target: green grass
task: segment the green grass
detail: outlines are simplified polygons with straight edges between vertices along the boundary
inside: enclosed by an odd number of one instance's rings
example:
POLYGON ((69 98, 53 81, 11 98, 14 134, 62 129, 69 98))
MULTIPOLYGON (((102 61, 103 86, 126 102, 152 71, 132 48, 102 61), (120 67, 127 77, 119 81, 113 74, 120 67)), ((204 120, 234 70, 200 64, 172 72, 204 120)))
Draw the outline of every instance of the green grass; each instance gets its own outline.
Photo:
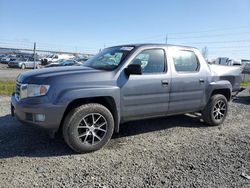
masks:
POLYGON ((250 88, 250 80, 248 81, 243 81, 241 82, 241 86, 245 86, 245 87, 249 86, 250 88))
POLYGON ((13 91, 14 93, 15 87, 15 83, 16 85, 15 81, 0 81, 0 95, 11 95, 12 93, 13 91))

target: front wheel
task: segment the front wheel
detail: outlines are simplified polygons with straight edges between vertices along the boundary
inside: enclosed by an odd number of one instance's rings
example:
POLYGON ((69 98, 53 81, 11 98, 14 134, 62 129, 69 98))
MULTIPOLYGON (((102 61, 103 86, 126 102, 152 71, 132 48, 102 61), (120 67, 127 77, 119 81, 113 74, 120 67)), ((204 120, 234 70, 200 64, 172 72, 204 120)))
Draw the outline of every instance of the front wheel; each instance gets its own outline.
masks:
POLYGON ((79 153, 83 153, 90 152, 97 150, 101 148, 109 141, 112 136, 114 128, 114 121, 113 117, 111 113, 107 108, 102 105, 95 103, 87 104, 81 106, 74 109, 67 115, 63 124, 63 135, 64 139, 69 146, 75 151, 79 153))
POLYGON ((208 103, 202 112, 202 117, 205 123, 209 124, 207 125, 215 126, 219 125, 223 123, 227 115, 228 107, 228 102, 225 96, 220 94, 216 94, 211 97, 208 103))

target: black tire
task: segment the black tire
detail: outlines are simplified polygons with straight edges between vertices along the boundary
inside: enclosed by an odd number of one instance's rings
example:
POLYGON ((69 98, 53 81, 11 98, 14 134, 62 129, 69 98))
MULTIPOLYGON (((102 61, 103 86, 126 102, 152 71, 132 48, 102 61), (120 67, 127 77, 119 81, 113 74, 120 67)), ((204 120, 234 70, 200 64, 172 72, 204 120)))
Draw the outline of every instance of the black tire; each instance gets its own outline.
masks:
POLYGON ((211 97, 208 103, 202 112, 202 117, 205 123, 211 126, 215 126, 219 125, 223 123, 227 115, 228 109, 228 102, 225 96, 220 94, 216 94, 211 97), (221 105, 221 107, 218 106, 221 105), (222 113, 223 115, 223 116, 221 115, 222 113))
POLYGON ((22 71, 23 70, 26 68, 25 64, 22 64, 21 67, 22 71))
POLYGON ((75 151, 79 153, 85 153, 94 151, 98 150, 104 146, 108 142, 112 136, 114 128, 114 121, 113 117, 111 113, 107 108, 102 105, 95 103, 89 103, 91 104, 86 104, 78 107, 70 111, 67 115, 64 121, 63 126, 63 136, 65 141, 69 146, 71 148, 75 151), (96 126, 95 121, 95 115, 99 119, 96 123, 100 123, 96 126), (90 120, 94 113, 93 123, 90 120), (97 128, 100 124, 104 124, 101 128, 97 128), (97 122, 103 120, 103 123, 97 122), (98 140, 95 136, 99 136, 98 140), (93 136, 94 138, 94 145, 93 142, 93 136), (88 126, 88 128, 84 127, 88 126), (96 127, 96 130, 95 128, 92 127, 96 127), (106 130, 106 132, 103 131, 106 130), (99 117, 100 114, 100 118, 99 117))

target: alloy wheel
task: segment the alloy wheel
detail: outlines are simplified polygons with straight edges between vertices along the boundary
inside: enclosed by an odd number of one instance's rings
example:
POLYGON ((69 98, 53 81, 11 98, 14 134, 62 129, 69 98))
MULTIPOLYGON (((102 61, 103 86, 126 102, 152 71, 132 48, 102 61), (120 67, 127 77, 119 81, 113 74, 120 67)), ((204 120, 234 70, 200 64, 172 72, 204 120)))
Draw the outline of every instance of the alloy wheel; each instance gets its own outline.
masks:
POLYGON ((78 137, 84 145, 85 144, 95 145, 97 144, 105 137, 108 127, 107 121, 105 117, 98 113, 91 113, 89 114, 88 114, 82 119, 77 127, 78 135, 78 137))
POLYGON ((213 115, 215 120, 220 120, 224 118, 226 111, 226 105, 224 101, 220 100, 218 100, 215 104, 213 110, 213 115))

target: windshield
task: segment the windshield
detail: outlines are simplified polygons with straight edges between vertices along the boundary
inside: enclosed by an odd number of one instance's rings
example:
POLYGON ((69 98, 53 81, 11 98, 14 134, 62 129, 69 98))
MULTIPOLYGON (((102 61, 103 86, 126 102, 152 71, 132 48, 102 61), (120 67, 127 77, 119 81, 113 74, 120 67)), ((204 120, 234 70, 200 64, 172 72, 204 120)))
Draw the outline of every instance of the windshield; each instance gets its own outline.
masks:
POLYGON ((89 67, 96 69, 109 70, 113 70, 119 66, 119 65, 127 56, 134 48, 135 47, 127 46, 118 46, 120 47, 115 47, 107 48, 102 51, 98 54, 92 58, 86 61, 83 65, 89 67))

